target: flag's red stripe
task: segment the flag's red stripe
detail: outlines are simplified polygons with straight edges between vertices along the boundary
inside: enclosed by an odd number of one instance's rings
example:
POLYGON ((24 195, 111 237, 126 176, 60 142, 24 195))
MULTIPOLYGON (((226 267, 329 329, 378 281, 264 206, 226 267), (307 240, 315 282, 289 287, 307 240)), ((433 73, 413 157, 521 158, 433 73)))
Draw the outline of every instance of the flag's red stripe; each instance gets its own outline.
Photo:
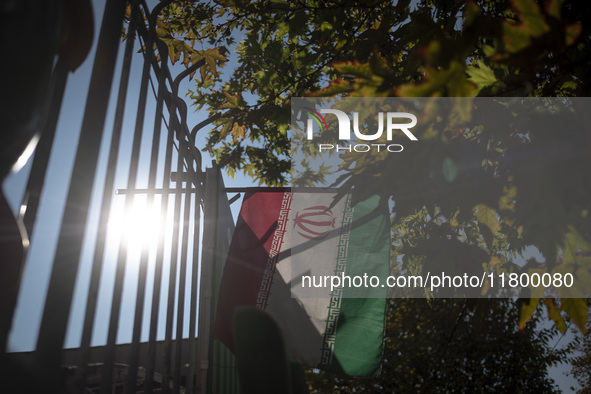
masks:
POLYGON ((213 336, 221 341, 232 350, 234 346, 232 334, 233 314, 236 307, 245 306, 256 306, 266 265, 268 261, 274 235, 282 204, 284 193, 247 191, 245 195, 228 255, 221 285, 213 336))

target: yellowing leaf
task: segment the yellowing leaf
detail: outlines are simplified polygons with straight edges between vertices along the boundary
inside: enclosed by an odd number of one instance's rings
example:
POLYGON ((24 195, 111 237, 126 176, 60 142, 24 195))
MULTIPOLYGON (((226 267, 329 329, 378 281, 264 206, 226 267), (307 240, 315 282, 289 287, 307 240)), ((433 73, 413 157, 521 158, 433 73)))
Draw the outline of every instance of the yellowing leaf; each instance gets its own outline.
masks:
POLYGON ((499 230, 500 224, 496 214, 495 210, 489 207, 485 204, 479 204, 474 207, 474 211, 477 221, 487 227, 493 235, 499 230))
POLYGON ((228 105, 223 105, 224 108, 240 108, 241 97, 239 95, 235 96, 233 96, 229 93, 227 91, 223 91, 223 93, 226 98, 228 105))
POLYGON ((565 43, 568 47, 569 46, 573 45, 575 41, 581 33, 582 31, 582 26, 579 22, 574 24, 568 25, 565 29, 565 43))
POLYGON ((500 211, 506 211, 515 212, 515 201, 517 194, 517 188, 514 186, 504 186, 503 193, 499 199, 499 207, 500 211))
POLYGON ((238 139, 244 138, 245 131, 245 127, 243 126, 238 125, 238 123, 234 123, 232 129, 233 140, 234 142, 238 141, 238 139))
POLYGON ((548 32, 549 28, 539 7, 534 0, 513 0, 513 7, 516 9, 521 20, 518 24, 506 22, 503 25, 503 41, 505 45, 505 50, 510 53, 515 53, 520 51, 529 46, 533 38, 539 37, 548 32))
POLYGON ((369 79, 372 75, 372 71, 368 63, 360 63, 359 61, 334 63, 333 66, 338 73, 345 74, 349 74, 354 76, 361 77, 369 79))
POLYGON ((499 256, 491 256, 488 266, 491 271, 495 269, 496 267, 500 267, 503 263, 503 262, 499 256))
POLYGON ((547 14, 552 16, 558 19, 560 18, 561 11, 561 7, 563 3, 563 0, 552 0, 547 2, 545 7, 546 11, 547 14))
POLYGON ((586 253, 591 252, 591 246, 581 235, 573 226, 569 226, 569 232, 565 235, 562 248, 563 254, 563 262, 566 266, 573 265, 579 265, 583 262, 581 258, 586 253))
POLYGON ((542 13, 538 5, 535 0, 513 0, 513 5, 522 17, 523 21, 519 26, 524 30, 528 31, 534 37, 540 36, 549 30, 549 28, 545 21, 542 13))
POLYGON ((525 328, 525 324, 530 320, 537 307, 539 303, 539 298, 531 298, 527 299, 522 299, 518 300, 520 305, 519 320, 518 324, 521 331, 525 328))
POLYGON ((557 329, 563 334, 566 332, 567 328, 565 321, 558 308, 556 308, 553 298, 547 298, 543 301, 547 309, 549 318, 553 320, 557 329))
POLYGON ((350 86, 348 82, 341 79, 337 79, 339 80, 331 81, 327 87, 320 90, 316 92, 310 94, 309 96, 314 97, 324 97, 337 95, 337 94, 346 92, 350 90, 350 86))
POLYGON ((474 86, 469 82, 465 76, 465 66, 456 61, 450 63, 449 68, 440 70, 428 67, 423 69, 425 77, 423 82, 416 84, 406 84, 401 86, 395 90, 395 94, 402 97, 438 97, 446 95, 453 97, 471 97, 474 86))
POLYGON ((219 47, 217 48, 213 48, 198 52, 205 60, 211 72, 216 76, 218 72, 217 70, 216 61, 227 62, 227 58, 220 53, 223 47, 219 47))
POLYGON ((585 299, 581 298, 565 298, 561 300, 561 310, 565 311, 568 315, 581 331, 585 334, 587 333, 586 322, 587 324, 587 312, 588 308, 585 299))

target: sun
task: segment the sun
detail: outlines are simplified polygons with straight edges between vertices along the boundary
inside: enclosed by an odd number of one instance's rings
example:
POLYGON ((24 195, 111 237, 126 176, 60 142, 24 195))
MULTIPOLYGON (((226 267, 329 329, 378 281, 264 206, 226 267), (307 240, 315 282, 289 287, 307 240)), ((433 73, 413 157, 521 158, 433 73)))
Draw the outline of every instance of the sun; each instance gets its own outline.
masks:
POLYGON ((161 212, 160 205, 157 201, 148 203, 146 196, 138 195, 131 197, 132 199, 129 210, 121 207, 113 212, 109 221, 109 227, 111 231, 119 232, 121 241, 127 248, 139 248, 156 244, 162 233, 164 225, 161 212))

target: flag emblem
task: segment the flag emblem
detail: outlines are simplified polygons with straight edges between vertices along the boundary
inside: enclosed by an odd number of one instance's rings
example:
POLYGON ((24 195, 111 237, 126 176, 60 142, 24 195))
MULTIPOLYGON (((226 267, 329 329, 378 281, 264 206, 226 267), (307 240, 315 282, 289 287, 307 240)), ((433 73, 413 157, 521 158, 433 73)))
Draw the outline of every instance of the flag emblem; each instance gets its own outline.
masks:
POLYGON ((293 227, 297 229, 297 233, 303 237, 312 240, 319 240, 325 237, 332 230, 336 227, 336 218, 331 210, 326 206, 320 205, 303 209, 302 211, 298 212, 293 220, 293 227))

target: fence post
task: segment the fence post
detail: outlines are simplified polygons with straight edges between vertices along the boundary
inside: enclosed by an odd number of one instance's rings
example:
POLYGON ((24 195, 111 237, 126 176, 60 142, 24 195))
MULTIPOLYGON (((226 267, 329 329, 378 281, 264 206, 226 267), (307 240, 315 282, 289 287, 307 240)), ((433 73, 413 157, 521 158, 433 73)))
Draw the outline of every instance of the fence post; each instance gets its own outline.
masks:
POLYGON ((215 258, 215 249, 217 229, 219 169, 214 161, 213 168, 206 169, 205 195, 204 194, 203 237, 203 241, 201 267, 198 332, 197 349, 197 383, 194 393, 200 393, 202 394, 207 392, 207 380, 209 369, 209 355, 214 311, 212 310, 213 292, 213 265, 215 258))

